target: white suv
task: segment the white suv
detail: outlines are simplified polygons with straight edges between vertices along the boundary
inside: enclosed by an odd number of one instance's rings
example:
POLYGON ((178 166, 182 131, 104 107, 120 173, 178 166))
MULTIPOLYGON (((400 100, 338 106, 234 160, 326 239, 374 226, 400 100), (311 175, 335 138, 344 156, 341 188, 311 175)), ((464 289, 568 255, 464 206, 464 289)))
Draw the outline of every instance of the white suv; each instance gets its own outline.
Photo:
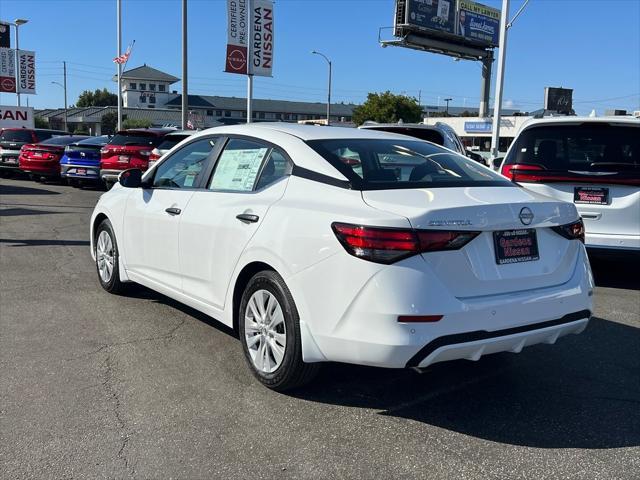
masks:
POLYGON ((502 174, 532 191, 575 204, 585 224, 587 247, 612 250, 617 249, 640 251, 640 119, 616 117, 607 118, 556 117, 533 120, 523 126, 509 149, 501 168, 502 174))

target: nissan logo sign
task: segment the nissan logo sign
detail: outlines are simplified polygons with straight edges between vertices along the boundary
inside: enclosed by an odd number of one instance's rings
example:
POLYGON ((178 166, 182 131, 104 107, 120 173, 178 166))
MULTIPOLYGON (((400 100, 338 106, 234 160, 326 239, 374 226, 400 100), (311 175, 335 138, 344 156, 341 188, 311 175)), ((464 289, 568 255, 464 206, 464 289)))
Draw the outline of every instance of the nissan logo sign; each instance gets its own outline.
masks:
POLYGON ((519 218, 523 225, 530 225, 534 219, 534 215, 532 211, 528 207, 524 207, 520 210, 519 217, 519 218))

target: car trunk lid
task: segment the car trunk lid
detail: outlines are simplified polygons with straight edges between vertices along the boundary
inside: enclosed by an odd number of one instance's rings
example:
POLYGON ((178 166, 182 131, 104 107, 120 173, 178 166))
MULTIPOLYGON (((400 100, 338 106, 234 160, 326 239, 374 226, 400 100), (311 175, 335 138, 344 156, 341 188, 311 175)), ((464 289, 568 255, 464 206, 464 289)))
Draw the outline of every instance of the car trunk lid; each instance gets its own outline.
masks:
MULTIPOLYGON (((459 298, 474 297, 507 293, 556 285, 567 282, 573 274, 578 253, 581 246, 578 241, 570 241, 553 231, 551 227, 572 223, 579 219, 574 205, 555 201, 518 187, 458 187, 454 188, 371 190, 362 192, 364 201, 372 207, 406 217, 415 229, 479 231, 479 236, 459 250, 426 253, 422 255, 426 263, 426 267, 459 298), (506 257, 508 262, 514 260, 503 252, 501 261, 497 256, 497 250, 509 244, 509 238, 516 239, 515 247, 522 241, 532 241, 530 256, 535 259, 533 246, 537 244, 537 259, 500 264, 506 257)), ((519 259, 524 258, 524 254, 514 256, 519 259)))

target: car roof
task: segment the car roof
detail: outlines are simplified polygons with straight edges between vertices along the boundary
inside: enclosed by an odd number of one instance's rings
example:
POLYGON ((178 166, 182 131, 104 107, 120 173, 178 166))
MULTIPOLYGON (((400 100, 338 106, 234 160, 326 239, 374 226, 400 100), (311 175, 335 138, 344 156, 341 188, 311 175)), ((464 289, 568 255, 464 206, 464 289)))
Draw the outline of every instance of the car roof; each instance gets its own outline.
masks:
POLYGON ((186 136, 190 136, 198 132, 194 130, 178 130, 176 131, 172 131, 167 134, 166 133, 166 137, 175 136, 173 135, 186 136))
POLYGON ((439 130, 444 125, 439 122, 434 125, 421 124, 409 123, 375 123, 363 124, 357 128, 364 129, 389 128, 410 129, 439 130))
POLYGON ((169 128, 163 127, 165 128, 138 128, 124 129, 117 132, 117 134, 136 133, 150 133, 159 136, 163 136, 169 133, 176 132, 176 128, 169 128))
POLYGON ((621 116, 606 116, 598 117, 576 116, 558 116, 556 117, 552 117, 534 118, 527 121, 522 125, 522 129, 542 125, 571 125, 589 123, 600 123, 628 125, 640 126, 640 118, 621 116))
POLYGON ((385 139, 393 138, 407 140, 407 136, 391 133, 378 131, 371 129, 361 129, 349 127, 337 127, 299 124, 279 122, 269 123, 270 122, 233 125, 216 127, 201 131, 197 135, 203 135, 215 133, 222 134, 253 135, 260 136, 269 135, 270 132, 278 132, 293 136, 305 141, 311 140, 332 139, 385 139))

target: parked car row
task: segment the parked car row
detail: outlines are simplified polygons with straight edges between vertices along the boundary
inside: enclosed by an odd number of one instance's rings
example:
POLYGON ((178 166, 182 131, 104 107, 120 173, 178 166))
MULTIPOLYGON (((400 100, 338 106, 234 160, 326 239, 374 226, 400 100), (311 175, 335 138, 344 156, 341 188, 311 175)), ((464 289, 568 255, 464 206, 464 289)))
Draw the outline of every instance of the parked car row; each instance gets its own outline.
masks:
POLYGON ((84 183, 104 183, 108 188, 115 182, 122 171, 131 168, 136 168, 145 171, 164 153, 194 132, 176 130, 172 128, 123 129, 112 136, 89 137, 58 130, 11 128, 0 131, 0 173, 21 171, 36 180, 45 179, 66 179, 68 183, 75 186, 84 183))

